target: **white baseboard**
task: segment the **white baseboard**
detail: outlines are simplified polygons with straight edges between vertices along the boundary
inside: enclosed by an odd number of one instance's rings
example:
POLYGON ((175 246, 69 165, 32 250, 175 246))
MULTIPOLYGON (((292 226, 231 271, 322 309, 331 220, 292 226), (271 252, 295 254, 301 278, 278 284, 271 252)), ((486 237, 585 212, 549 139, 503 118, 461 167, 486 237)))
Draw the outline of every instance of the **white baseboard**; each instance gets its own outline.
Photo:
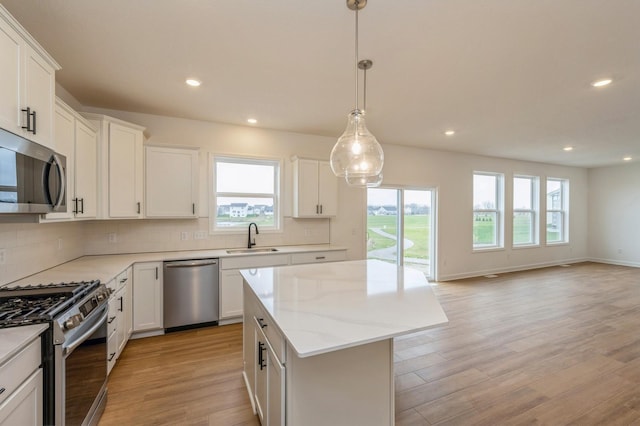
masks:
POLYGON ((617 260, 613 259, 591 258, 590 257, 589 261, 600 263, 611 264, 615 265, 633 267, 640 268, 640 262, 626 261, 617 260))
POLYGON ((495 275, 503 273, 515 272, 557 266, 567 264, 579 263, 592 260, 588 258, 573 258, 575 259, 554 260, 554 261, 538 263, 534 264, 518 265, 510 267, 498 268, 476 271, 471 271, 458 274, 454 274, 439 276, 438 282, 448 281, 490 275, 495 275))

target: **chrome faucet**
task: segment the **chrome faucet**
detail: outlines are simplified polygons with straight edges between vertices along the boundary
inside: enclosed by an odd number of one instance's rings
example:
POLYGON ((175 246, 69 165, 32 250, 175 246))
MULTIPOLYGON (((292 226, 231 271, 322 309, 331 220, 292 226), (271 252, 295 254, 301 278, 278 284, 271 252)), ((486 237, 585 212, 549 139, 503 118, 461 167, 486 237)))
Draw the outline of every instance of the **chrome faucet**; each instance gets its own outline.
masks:
POLYGON ((260 233, 259 232, 258 227, 256 223, 253 222, 249 224, 248 231, 248 244, 247 248, 251 250, 252 246, 256 245, 255 239, 255 235, 253 240, 252 242, 251 235, 251 230, 252 224, 255 228, 255 233, 256 235, 260 233))

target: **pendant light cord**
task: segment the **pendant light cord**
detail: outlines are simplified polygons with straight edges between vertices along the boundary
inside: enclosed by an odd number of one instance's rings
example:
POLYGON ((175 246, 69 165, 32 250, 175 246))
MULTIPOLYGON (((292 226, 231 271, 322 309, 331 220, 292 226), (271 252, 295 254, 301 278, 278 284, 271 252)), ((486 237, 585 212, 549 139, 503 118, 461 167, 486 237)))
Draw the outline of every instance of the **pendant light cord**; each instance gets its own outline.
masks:
POLYGON ((359 2, 360 1, 356 0, 355 17, 355 100, 356 110, 358 110, 358 100, 359 96, 358 89, 358 16, 359 2))
POLYGON ((366 92, 367 94, 366 88, 367 86, 366 81, 367 68, 364 68, 364 72, 363 89, 363 111, 367 112, 366 111, 366 92))

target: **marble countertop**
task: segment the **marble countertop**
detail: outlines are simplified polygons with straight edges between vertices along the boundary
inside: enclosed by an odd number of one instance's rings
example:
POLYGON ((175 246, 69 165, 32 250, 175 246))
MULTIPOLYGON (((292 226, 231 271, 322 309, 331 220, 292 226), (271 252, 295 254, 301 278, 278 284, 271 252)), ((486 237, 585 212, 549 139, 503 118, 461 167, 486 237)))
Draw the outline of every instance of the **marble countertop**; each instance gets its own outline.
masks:
POLYGON ((0 366, 16 354, 29 343, 39 336, 44 331, 48 328, 48 324, 36 324, 38 325, 4 328, 0 329, 0 366))
POLYGON ((406 267, 400 267, 377 260, 360 260, 343 262, 248 269, 241 270, 241 274, 283 334, 288 343, 300 357, 311 356, 382 340, 448 323, 448 319, 422 272, 406 267))
POLYGON ((345 247, 329 245, 298 245, 296 246, 279 246, 277 252, 251 253, 227 253, 225 249, 179 251, 148 253, 120 254, 108 255, 85 256, 7 284, 7 286, 13 286, 35 284, 42 284, 99 279, 103 284, 108 282, 134 263, 139 262, 146 262, 210 258, 223 258, 257 256, 273 254, 286 254, 335 250, 346 250, 345 247))

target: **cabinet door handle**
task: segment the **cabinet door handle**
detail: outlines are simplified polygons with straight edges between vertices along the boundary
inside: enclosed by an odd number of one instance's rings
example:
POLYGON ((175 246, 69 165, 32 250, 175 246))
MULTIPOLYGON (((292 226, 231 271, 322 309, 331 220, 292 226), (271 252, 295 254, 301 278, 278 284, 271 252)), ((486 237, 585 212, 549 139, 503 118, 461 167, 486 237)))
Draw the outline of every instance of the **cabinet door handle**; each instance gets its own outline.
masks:
POLYGON ((116 354, 115 352, 113 353, 111 353, 108 359, 109 362, 112 361, 116 354))
POLYGON ((263 342, 258 342, 258 364, 261 370, 266 367, 266 364, 264 364, 264 358, 263 353, 266 349, 266 344, 262 343, 263 342))
POLYGON ((36 121, 36 111, 34 111, 30 114, 32 114, 32 119, 33 119, 32 123, 33 127, 32 130, 31 130, 34 135, 36 134, 36 126, 37 128, 36 121))
POLYGON ((316 256, 315 259, 318 260, 323 260, 327 257, 323 256, 316 256))
POLYGON ((196 215, 195 214, 195 203, 192 203, 192 214, 196 215))
POLYGON ((120 280, 120 284, 125 283, 128 279, 129 278, 124 278, 120 280))
POLYGON ((84 198, 81 198, 80 201, 80 214, 84 214, 84 198))
POLYGON ((110 324, 115 320, 116 316, 112 316, 114 317, 109 317, 108 322, 108 324, 110 324))
POLYGON ((323 207, 324 206, 320 205, 320 214, 324 213, 323 212, 323 207))
POLYGON ((3 387, 1 388, 0 389, 0 395, 5 392, 6 389, 3 387))
POLYGON ((25 108, 27 109, 21 109, 21 111, 26 113, 26 126, 21 126, 21 128, 27 130, 28 132, 31 131, 31 111, 30 107, 25 108))
POLYGON ((78 214, 78 198, 75 198, 72 200, 74 204, 74 208, 72 212, 74 214, 78 214))
POLYGON ((141 203, 139 202, 137 202, 137 214, 140 214, 141 210, 141 203))
POLYGON ((159 272, 158 271, 158 267, 156 267, 155 270, 155 279, 158 280, 159 276, 158 277, 159 272))
POLYGON ((264 319, 262 318, 257 318, 258 322, 261 327, 262 328, 268 327, 266 326, 269 324, 265 324, 263 323, 264 319))
POLYGON ((123 312, 123 297, 122 295, 119 299, 120 303, 120 307, 119 310, 121 312, 123 312))

